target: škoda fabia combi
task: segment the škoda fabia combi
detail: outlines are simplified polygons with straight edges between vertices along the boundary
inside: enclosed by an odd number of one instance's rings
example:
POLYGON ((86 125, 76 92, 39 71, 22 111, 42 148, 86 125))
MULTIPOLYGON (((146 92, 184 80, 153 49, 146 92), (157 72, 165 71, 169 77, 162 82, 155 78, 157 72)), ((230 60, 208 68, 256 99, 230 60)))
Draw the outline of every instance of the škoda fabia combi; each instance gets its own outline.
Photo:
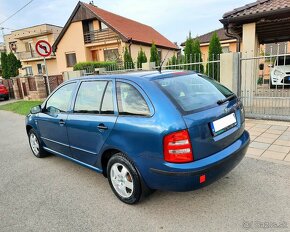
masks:
POLYGON ((245 154, 249 143, 249 134, 244 128, 244 112, 242 103, 231 91, 209 77, 191 72, 183 72, 165 71, 161 73, 153 71, 122 75, 111 75, 81 78, 68 81, 59 86, 42 104, 31 109, 31 113, 26 117, 26 128, 31 148, 34 155, 39 158, 51 153, 66 158, 103 174, 108 180, 114 194, 122 201, 129 204, 135 203, 152 190, 181 191, 193 190, 209 184, 226 174, 231 170, 241 161, 245 154))

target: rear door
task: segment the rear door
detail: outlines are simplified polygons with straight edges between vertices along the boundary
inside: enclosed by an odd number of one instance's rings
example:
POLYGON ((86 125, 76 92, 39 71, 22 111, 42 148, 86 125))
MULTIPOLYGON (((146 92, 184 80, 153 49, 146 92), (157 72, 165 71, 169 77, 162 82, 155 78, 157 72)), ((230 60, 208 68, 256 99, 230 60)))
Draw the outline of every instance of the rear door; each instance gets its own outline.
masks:
POLYGON ((189 132, 191 139, 194 155, 194 160, 202 159, 222 150, 228 146, 240 137, 244 130, 244 117, 241 103, 231 91, 217 82, 207 77, 195 74, 162 79, 156 81, 180 111, 182 115, 189 132))
POLYGON ((70 144, 72 156, 76 159, 93 166, 97 161, 97 157, 103 145, 114 127, 117 117, 114 105, 114 84, 112 80, 109 81, 105 80, 94 80, 92 81, 84 81, 80 84, 75 101, 73 113, 68 116, 67 124, 68 136, 70 144))

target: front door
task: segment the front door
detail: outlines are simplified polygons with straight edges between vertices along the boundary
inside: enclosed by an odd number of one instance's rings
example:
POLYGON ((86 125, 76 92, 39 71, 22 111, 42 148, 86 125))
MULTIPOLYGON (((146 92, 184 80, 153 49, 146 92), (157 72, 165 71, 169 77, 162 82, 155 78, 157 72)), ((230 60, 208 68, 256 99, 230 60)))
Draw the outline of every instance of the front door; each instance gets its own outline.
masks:
POLYGON ((114 126, 117 118, 114 108, 113 99, 113 85, 112 81, 107 81, 96 80, 92 81, 83 81, 80 86, 77 94, 73 113, 68 116, 67 124, 68 136, 71 148, 71 153, 74 158, 87 164, 91 165, 95 165, 99 153, 103 145, 108 137, 114 126))
POLYGON ((68 115, 67 111, 68 111, 71 100, 72 95, 76 84, 74 83, 70 83, 61 87, 57 90, 54 93, 47 101, 43 110, 39 115, 37 120, 38 130, 39 128, 41 138, 45 144, 47 148, 61 154, 65 155, 70 156, 69 141, 68 143, 67 128, 66 123, 68 115))

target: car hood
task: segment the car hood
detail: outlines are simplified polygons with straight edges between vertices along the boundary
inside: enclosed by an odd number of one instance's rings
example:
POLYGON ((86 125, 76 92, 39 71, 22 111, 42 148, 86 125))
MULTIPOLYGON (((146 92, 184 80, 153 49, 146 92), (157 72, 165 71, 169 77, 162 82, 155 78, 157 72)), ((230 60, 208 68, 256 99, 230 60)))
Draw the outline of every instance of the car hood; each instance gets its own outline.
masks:
POLYGON ((276 66, 275 69, 280 71, 284 73, 289 72, 290 72, 290 65, 284 65, 286 66, 281 65, 283 66, 276 66))

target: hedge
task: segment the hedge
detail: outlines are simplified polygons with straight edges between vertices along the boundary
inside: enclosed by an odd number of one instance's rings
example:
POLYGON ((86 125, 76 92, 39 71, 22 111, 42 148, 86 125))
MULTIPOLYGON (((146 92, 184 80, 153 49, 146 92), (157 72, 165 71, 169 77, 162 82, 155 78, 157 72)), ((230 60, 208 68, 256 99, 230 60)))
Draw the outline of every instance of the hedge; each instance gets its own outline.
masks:
POLYGON ((111 68, 115 67, 116 69, 116 62, 112 61, 113 62, 105 61, 103 62, 80 62, 74 65, 73 69, 74 71, 79 70, 85 70, 89 68, 105 68, 109 67, 111 68))

